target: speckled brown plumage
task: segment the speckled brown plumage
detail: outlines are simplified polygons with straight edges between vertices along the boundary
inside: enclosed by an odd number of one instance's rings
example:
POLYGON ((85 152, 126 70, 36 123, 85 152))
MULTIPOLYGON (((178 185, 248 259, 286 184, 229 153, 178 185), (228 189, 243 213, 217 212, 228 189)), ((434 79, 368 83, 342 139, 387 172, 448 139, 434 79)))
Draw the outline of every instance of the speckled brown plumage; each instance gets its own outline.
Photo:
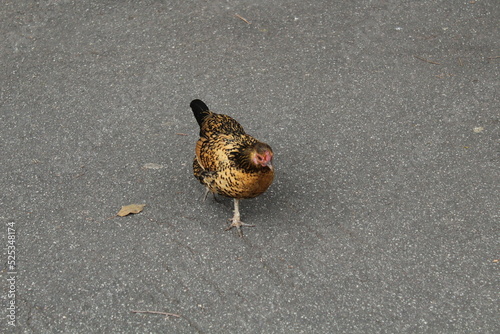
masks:
POLYGON ((231 227, 237 227, 241 237, 241 226, 245 225, 239 220, 239 200, 258 196, 268 189, 274 178, 274 169, 272 164, 273 152, 270 146, 257 140, 251 136, 246 134, 242 126, 234 119, 226 115, 219 114, 209 111, 208 107, 200 100, 191 101, 191 107, 200 127, 200 137, 196 144, 195 157, 193 164, 194 176, 213 193, 228 197, 235 198, 235 213, 231 227))

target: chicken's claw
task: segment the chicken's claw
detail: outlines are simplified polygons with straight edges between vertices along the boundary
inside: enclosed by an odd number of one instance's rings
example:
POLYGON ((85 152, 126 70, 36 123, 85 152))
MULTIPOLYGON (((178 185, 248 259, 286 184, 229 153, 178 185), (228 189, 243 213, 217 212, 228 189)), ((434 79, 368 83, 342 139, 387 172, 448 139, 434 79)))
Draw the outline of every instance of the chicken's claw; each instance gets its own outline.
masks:
POLYGON ((236 227, 238 231, 239 236, 242 237, 243 237, 243 233, 241 228, 242 226, 249 227, 255 227, 255 225, 243 223, 238 218, 237 220, 233 218, 228 220, 232 221, 231 225, 226 228, 225 231, 231 230, 234 227, 236 227))

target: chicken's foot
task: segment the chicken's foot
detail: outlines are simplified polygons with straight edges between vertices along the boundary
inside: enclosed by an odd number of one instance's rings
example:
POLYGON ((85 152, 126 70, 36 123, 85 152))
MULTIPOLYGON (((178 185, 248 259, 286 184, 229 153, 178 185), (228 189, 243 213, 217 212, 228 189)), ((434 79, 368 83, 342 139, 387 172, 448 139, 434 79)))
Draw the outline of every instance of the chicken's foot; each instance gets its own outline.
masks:
POLYGON ((233 222, 231 224, 228 228, 224 229, 227 231, 235 227, 237 228, 239 236, 243 238, 243 235, 241 227, 244 226, 250 227, 254 227, 255 225, 248 224, 244 223, 240 220, 239 205, 239 199, 234 198, 234 215, 232 219, 229 220, 233 222))

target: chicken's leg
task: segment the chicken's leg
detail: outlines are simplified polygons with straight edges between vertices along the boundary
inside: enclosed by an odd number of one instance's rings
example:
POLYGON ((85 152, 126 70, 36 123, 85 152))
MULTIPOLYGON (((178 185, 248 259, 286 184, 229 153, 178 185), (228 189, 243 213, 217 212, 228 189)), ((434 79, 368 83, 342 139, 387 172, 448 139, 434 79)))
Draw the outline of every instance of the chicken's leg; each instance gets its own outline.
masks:
POLYGON ((241 228, 243 226, 253 227, 256 225, 247 224, 243 223, 240 219, 239 206, 239 199, 234 198, 234 215, 232 219, 229 219, 233 222, 232 223, 227 229, 226 227, 226 231, 231 229, 234 227, 236 227, 238 231, 240 237, 244 237, 241 228))
POLYGON ((208 195, 210 191, 210 190, 207 186, 206 189, 204 196, 203 201, 206 201, 208 195))
POLYGON ((206 201, 207 198, 209 193, 212 193, 213 197, 216 202, 220 203, 220 202, 217 198, 215 193, 211 191, 207 186, 206 189, 203 199, 203 201, 206 201))

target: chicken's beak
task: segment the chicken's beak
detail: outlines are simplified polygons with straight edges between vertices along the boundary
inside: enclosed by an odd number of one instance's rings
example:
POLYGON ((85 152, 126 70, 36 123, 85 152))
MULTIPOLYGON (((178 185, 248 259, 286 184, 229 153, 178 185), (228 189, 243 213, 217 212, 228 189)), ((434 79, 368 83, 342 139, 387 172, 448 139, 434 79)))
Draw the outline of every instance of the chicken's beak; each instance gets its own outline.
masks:
POLYGON ((272 163, 272 161, 270 161, 266 163, 265 166, 266 166, 272 171, 274 171, 274 167, 272 163))

